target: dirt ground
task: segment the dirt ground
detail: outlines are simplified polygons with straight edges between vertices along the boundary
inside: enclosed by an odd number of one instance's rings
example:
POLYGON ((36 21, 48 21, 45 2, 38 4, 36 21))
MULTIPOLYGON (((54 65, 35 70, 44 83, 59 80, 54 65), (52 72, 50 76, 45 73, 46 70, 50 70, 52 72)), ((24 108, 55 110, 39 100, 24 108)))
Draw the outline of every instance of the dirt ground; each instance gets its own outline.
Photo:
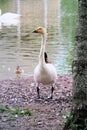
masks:
POLYGON ((33 77, 33 76, 12 79, 0 80, 0 105, 2 105, 10 109, 16 108, 20 108, 22 110, 28 108, 31 110, 32 114, 31 116, 26 115, 22 116, 14 115, 15 117, 15 119, 10 119, 8 120, 6 119, 13 115, 10 115, 10 114, 6 112, 0 113, 0 130, 62 130, 62 128, 66 119, 66 117, 62 114, 64 113, 68 113, 70 112, 72 97, 72 75, 68 74, 69 75, 64 74, 66 75, 58 75, 54 93, 54 98, 55 100, 48 101, 47 98, 50 94, 51 88, 51 86, 45 86, 41 85, 40 88, 40 92, 42 97, 44 97, 44 99, 40 101, 35 100, 37 97, 36 89, 35 84, 33 77))

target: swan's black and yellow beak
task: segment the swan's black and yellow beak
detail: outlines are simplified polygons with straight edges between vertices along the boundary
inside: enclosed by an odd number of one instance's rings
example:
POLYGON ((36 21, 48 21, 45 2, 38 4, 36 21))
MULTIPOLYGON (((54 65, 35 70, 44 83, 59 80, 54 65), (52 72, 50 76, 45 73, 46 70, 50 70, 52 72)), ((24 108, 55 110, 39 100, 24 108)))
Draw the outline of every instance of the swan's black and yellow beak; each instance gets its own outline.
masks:
POLYGON ((38 33, 37 30, 33 30, 32 33, 38 33))

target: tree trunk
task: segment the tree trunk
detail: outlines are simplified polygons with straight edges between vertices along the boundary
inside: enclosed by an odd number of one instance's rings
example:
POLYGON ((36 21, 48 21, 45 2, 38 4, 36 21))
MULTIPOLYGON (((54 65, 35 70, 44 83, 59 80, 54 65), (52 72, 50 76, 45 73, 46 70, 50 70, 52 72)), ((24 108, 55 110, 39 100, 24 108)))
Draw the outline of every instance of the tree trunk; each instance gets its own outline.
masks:
POLYGON ((73 67, 72 65, 73 71, 73 91, 72 106, 70 118, 68 119, 63 129, 64 130, 87 130, 87 0, 78 0, 78 15, 77 28, 75 40, 75 53, 73 63, 73 67))

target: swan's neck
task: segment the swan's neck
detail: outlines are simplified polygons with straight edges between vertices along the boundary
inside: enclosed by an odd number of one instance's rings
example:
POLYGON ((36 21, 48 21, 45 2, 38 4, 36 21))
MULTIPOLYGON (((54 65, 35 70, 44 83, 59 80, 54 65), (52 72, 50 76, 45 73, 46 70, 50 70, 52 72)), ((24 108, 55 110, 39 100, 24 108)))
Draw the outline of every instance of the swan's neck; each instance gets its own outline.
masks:
POLYGON ((39 63, 43 64, 41 65, 45 64, 44 54, 45 50, 46 40, 46 34, 42 34, 42 39, 40 52, 39 59, 39 63))

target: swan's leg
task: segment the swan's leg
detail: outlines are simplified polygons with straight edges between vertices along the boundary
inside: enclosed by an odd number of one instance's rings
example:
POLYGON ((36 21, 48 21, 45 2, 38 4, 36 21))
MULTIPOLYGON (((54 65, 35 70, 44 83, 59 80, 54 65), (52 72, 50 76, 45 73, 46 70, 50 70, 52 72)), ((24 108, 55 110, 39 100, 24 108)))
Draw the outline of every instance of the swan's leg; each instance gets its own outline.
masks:
POLYGON ((51 95, 50 99, 53 99, 53 95, 54 89, 54 85, 52 85, 51 91, 51 95))
POLYGON ((40 90, 38 86, 37 89, 37 97, 40 98, 40 91, 38 90, 40 90))
POLYGON ((48 102, 50 100, 54 100, 53 97, 54 87, 54 83, 51 88, 51 96, 47 98, 48 102))
POLYGON ((39 92, 40 88, 39 90, 39 84, 38 83, 36 84, 37 90, 37 94, 38 100, 40 97, 40 90, 39 92))
POLYGON ((40 93, 39 84, 38 83, 36 84, 37 90, 37 97, 36 101, 41 101, 45 99, 43 98, 41 98, 40 93))

